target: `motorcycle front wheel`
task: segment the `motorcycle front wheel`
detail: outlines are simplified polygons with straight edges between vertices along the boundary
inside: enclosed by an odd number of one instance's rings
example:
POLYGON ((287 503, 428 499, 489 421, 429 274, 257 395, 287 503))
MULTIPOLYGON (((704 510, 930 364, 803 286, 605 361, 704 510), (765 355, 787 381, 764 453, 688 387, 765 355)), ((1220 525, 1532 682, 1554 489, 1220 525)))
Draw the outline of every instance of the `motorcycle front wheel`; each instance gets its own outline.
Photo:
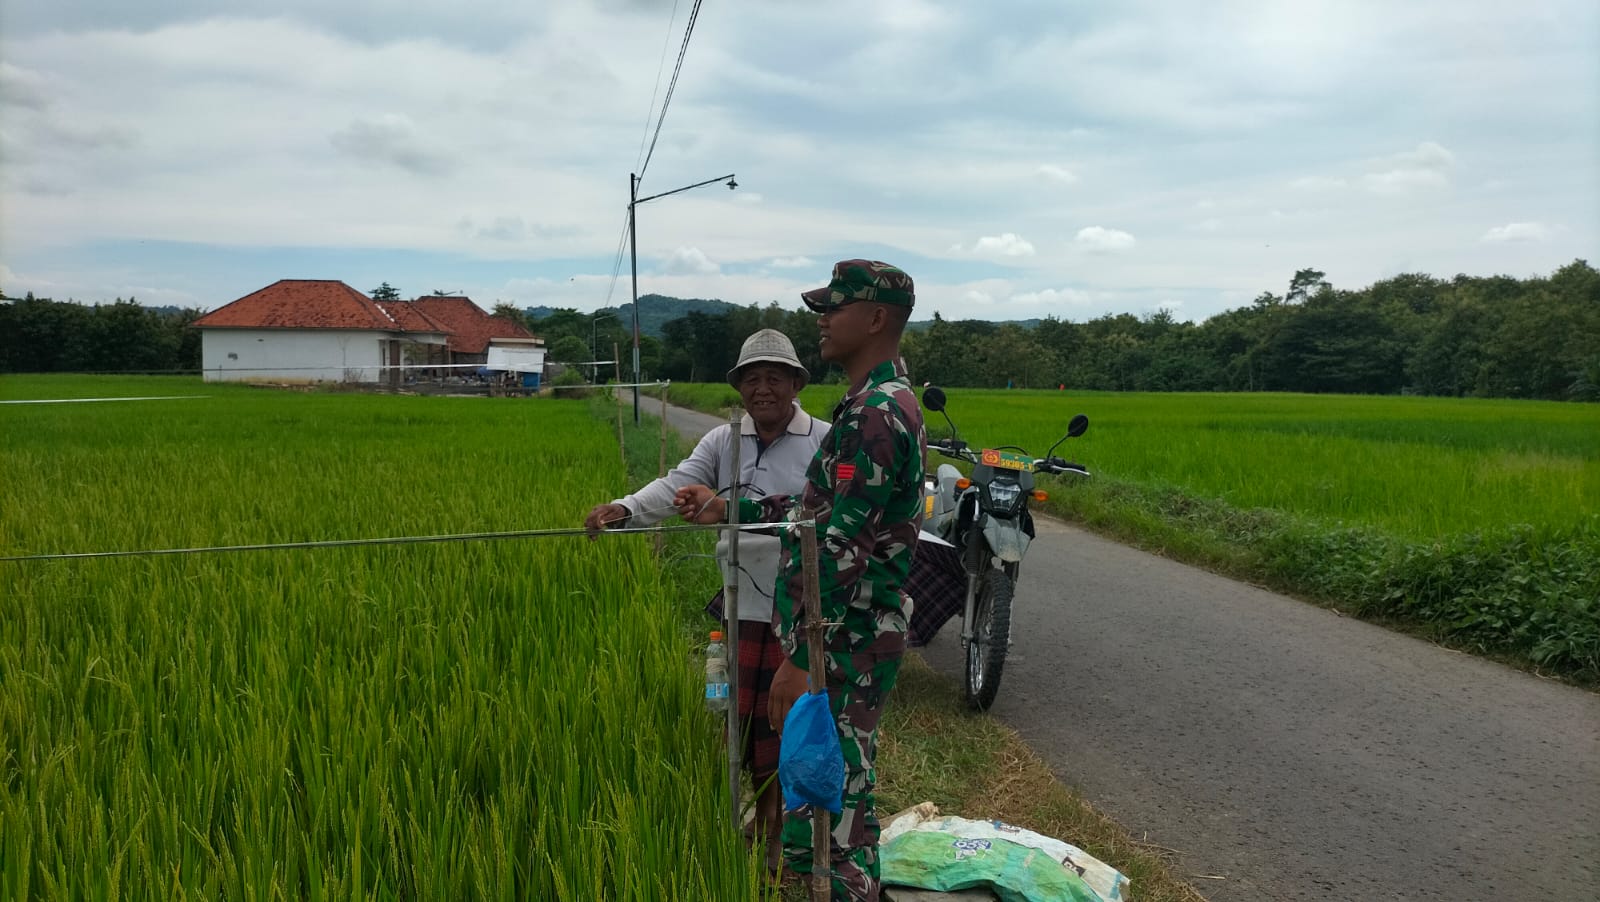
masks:
POLYGON ((1012 578, 1002 569, 990 566, 978 577, 980 581, 974 606, 972 630, 973 636, 966 649, 965 699, 970 707, 978 711, 986 711, 992 704, 997 694, 1009 644, 1011 613, 1014 590, 1012 578))

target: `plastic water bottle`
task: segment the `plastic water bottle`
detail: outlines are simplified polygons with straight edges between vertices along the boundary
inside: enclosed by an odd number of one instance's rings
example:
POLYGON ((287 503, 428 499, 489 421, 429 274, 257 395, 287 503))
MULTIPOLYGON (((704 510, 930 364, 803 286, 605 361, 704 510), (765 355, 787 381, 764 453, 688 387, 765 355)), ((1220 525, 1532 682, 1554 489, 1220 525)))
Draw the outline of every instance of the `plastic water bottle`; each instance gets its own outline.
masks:
POLYGON ((730 705, 729 690, 729 675, 726 649, 722 642, 723 634, 719 631, 712 631, 706 653, 706 676, 705 697, 707 709, 714 712, 725 712, 730 705))

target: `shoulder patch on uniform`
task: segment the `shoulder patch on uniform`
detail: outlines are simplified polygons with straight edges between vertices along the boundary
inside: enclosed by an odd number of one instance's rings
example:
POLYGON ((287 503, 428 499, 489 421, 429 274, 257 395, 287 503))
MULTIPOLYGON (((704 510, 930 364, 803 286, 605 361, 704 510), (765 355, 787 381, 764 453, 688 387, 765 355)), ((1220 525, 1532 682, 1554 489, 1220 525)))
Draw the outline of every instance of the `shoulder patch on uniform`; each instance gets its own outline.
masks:
POLYGON ((842 430, 838 440, 837 453, 839 457, 850 459, 855 457, 860 451, 862 444, 862 438, 859 423, 853 428, 842 430))

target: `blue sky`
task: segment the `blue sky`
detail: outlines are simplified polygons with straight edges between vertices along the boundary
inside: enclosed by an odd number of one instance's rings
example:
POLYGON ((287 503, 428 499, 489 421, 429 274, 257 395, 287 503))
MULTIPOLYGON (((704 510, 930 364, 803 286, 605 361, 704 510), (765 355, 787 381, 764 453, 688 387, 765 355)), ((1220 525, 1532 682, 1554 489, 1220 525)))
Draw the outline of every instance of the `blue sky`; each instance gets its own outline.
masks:
MULTIPOLYGON (((1590 0, 1360 2, 1177 2, 811 3, 706 1, 642 190, 649 194, 735 171, 740 190, 710 186, 639 208, 640 291, 797 306, 797 292, 823 282, 834 259, 867 255, 900 264, 918 279, 918 316, 1085 319, 1113 311, 1201 319, 1285 285, 1298 267, 1320 267, 1337 287, 1357 287, 1399 272, 1535 275, 1600 250, 1600 8, 1590 0)), ((0 285, 6 293, 216 307, 280 278, 339 278, 364 291, 388 280, 407 295, 462 290, 487 307, 498 301, 591 308, 627 300, 627 267, 612 286, 631 170, 637 169, 664 49, 669 73, 691 0, 602 0, 538 3, 466 0, 421 11, 383 0, 149 0, 0 0, 0 285)))

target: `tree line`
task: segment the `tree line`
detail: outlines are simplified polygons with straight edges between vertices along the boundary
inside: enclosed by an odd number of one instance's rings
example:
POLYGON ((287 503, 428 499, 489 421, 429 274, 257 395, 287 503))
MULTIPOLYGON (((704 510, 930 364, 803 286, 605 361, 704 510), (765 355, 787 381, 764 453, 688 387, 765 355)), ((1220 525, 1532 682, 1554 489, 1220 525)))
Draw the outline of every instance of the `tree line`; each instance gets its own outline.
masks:
MULTIPOLYGON (((1336 289, 1318 269, 1300 269, 1282 294, 1264 292, 1251 303, 1196 323, 1179 321, 1167 310, 1146 315, 1110 314, 1079 323, 1053 317, 1031 324, 943 319, 913 324, 902 346, 914 379, 955 387, 1066 388, 1119 391, 1272 391, 1430 395, 1600 401, 1600 271, 1578 259, 1546 277, 1458 276, 1448 281, 1421 274, 1402 274, 1356 290, 1336 289)), ((0 372, 199 370, 201 362, 199 333, 188 326, 202 311, 144 307, 132 299, 91 306, 27 297, 0 300, 0 372)), ((646 377, 699 382, 723 380, 745 338, 760 328, 775 328, 789 335, 814 381, 837 381, 843 377, 819 358, 816 315, 771 304, 729 308, 726 313, 694 312, 665 323, 660 337, 641 336, 641 370, 646 377)), ((613 358, 613 346, 621 349, 621 375, 631 376, 631 326, 619 312, 558 309, 536 319, 510 304, 498 304, 493 313, 518 320, 546 339, 551 361, 580 364, 579 371, 605 379, 613 368, 581 365, 613 358)))
POLYGON ((116 299, 114 303, 90 305, 37 298, 30 292, 21 298, 0 297, 0 372, 149 372, 198 371, 201 366, 201 337, 189 324, 204 314, 199 309, 154 308, 141 305, 134 299, 116 299))
MULTIPOLYGON (((1405 273, 1357 290, 1337 289, 1316 269, 1298 270, 1283 293, 1264 292, 1251 303, 1196 323, 1179 321, 1167 310, 1146 315, 1110 314, 1079 323, 1053 317, 1029 325, 934 317, 932 324, 914 324, 901 346, 915 381, 962 387, 1065 388, 1116 391, 1264 391, 1427 395, 1600 401, 1600 272, 1578 259, 1550 275, 1520 279, 1508 276, 1439 278, 1405 273)), ((840 378, 818 358, 816 316, 802 311, 785 311, 774 305, 733 309, 723 316, 692 314, 666 324, 655 373, 674 380, 717 381, 736 358, 741 341, 758 327, 778 328, 790 336, 815 381, 840 378)))

